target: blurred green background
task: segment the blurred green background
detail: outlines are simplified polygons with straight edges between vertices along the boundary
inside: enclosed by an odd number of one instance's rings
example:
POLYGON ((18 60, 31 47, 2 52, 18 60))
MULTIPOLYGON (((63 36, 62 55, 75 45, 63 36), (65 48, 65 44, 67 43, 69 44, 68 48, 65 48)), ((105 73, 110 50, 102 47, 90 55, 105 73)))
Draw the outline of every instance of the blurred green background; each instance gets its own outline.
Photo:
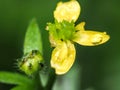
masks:
MULTIPOLYGON (((77 51, 76 60, 73 66, 69 72, 65 75, 61 76, 58 76, 54 87, 54 90, 120 90, 120 36, 120 29, 119 31, 120 25, 120 0, 78 0, 81 5, 81 14, 77 22, 75 23, 77 24, 82 21, 86 21, 86 29, 90 29, 100 31, 106 31, 111 37, 111 39, 106 43, 102 45, 93 47, 86 47, 75 44, 77 51)), ((46 61, 50 60, 50 56, 51 50, 49 44, 48 37, 48 33, 45 29, 46 23, 49 22, 53 22, 53 10, 55 9, 56 5, 59 0, 0 0, 0 71, 5 71, 18 72, 18 70, 15 65, 16 59, 21 57, 23 53, 23 45, 25 33, 30 20, 34 17, 36 18, 42 33, 42 36, 44 48, 44 57, 46 61)), ((10 89, 13 85, 9 85, 0 83, 0 90, 10 90, 10 89)), ((66 0, 61 0, 64 1, 68 1, 66 0)))

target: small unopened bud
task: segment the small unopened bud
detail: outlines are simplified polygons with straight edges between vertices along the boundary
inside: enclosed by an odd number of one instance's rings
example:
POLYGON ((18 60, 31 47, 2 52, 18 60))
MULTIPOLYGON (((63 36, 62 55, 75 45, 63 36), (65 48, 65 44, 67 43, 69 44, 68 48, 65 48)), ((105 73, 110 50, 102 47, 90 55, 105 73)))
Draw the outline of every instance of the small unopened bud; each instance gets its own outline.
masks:
POLYGON ((43 64, 42 66, 43 62, 43 60, 42 55, 38 52, 40 51, 34 50, 33 50, 29 53, 28 53, 22 57, 22 59, 18 61, 18 65, 20 70, 24 72, 28 75, 30 75, 35 74, 38 70, 42 68, 43 64))

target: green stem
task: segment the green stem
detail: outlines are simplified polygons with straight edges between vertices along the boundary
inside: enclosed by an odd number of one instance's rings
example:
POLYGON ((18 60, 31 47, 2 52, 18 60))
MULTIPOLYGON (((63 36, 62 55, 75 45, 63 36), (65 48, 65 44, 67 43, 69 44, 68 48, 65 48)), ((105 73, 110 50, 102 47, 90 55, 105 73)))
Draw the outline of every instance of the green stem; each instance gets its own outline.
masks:
POLYGON ((35 75, 34 79, 35 85, 35 90, 44 90, 43 86, 42 85, 40 77, 39 72, 35 75))
POLYGON ((52 90, 54 83, 56 79, 56 77, 55 73, 53 69, 50 69, 50 71, 48 81, 46 87, 45 86, 44 90, 52 90))

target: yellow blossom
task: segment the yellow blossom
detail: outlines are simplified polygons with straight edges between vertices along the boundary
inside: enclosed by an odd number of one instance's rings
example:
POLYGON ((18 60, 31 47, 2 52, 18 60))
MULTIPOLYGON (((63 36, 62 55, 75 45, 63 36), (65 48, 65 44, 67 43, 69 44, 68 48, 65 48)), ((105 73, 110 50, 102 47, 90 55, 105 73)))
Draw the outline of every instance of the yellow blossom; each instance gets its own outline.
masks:
POLYGON ((75 42, 81 45, 86 46, 93 46, 102 44, 109 40, 110 36, 105 33, 107 32, 101 32, 90 30, 85 30, 84 25, 85 27, 85 22, 81 22, 81 23, 75 26, 75 22, 78 18, 80 14, 81 9, 79 3, 75 0, 70 0, 72 1, 64 2, 59 2, 54 12, 55 23, 48 23, 47 29, 49 32, 49 37, 51 45, 56 48, 52 51, 51 62, 51 68, 52 66, 55 70, 56 74, 64 74, 69 71, 69 70, 72 66, 75 60, 76 51, 73 43, 75 42))

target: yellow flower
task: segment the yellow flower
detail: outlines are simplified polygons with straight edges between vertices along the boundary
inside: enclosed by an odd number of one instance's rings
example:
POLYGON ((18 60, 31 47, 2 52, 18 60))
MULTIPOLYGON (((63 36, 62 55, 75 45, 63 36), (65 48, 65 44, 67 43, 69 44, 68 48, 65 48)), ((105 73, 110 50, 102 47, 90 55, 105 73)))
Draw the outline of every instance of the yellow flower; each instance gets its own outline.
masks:
POLYGON ((74 46, 73 42, 75 42, 81 45, 86 46, 93 46, 102 44, 109 40, 110 36, 105 33, 107 32, 101 32, 89 30, 85 30, 84 25, 85 27, 85 22, 82 22, 76 26, 74 24, 77 19, 78 19, 80 12, 80 8, 81 10, 79 3, 75 0, 70 0, 72 1, 64 2, 59 2, 57 6, 55 11, 54 12, 55 23, 48 23, 47 30, 49 30, 49 37, 51 45, 56 48, 52 51, 51 62, 51 68, 52 66, 55 70, 56 74, 60 74, 58 75, 64 74, 69 71, 69 70, 72 66, 75 60, 76 51, 74 46))
MULTIPOLYGON (((74 34, 74 38, 72 40, 76 42, 81 45, 88 46, 93 46, 97 45, 102 44, 109 40, 110 37, 108 37, 110 36, 105 33, 107 32, 99 32, 95 31, 87 30, 84 29, 85 22, 83 22, 79 24, 75 27, 76 29, 76 33, 74 34)), ((79 4, 76 0, 72 0, 68 2, 59 2, 57 6, 55 12, 54 10, 54 15, 55 19, 59 22, 62 22, 64 20, 69 22, 73 21, 75 22, 78 18, 80 14, 81 9, 79 4)))

